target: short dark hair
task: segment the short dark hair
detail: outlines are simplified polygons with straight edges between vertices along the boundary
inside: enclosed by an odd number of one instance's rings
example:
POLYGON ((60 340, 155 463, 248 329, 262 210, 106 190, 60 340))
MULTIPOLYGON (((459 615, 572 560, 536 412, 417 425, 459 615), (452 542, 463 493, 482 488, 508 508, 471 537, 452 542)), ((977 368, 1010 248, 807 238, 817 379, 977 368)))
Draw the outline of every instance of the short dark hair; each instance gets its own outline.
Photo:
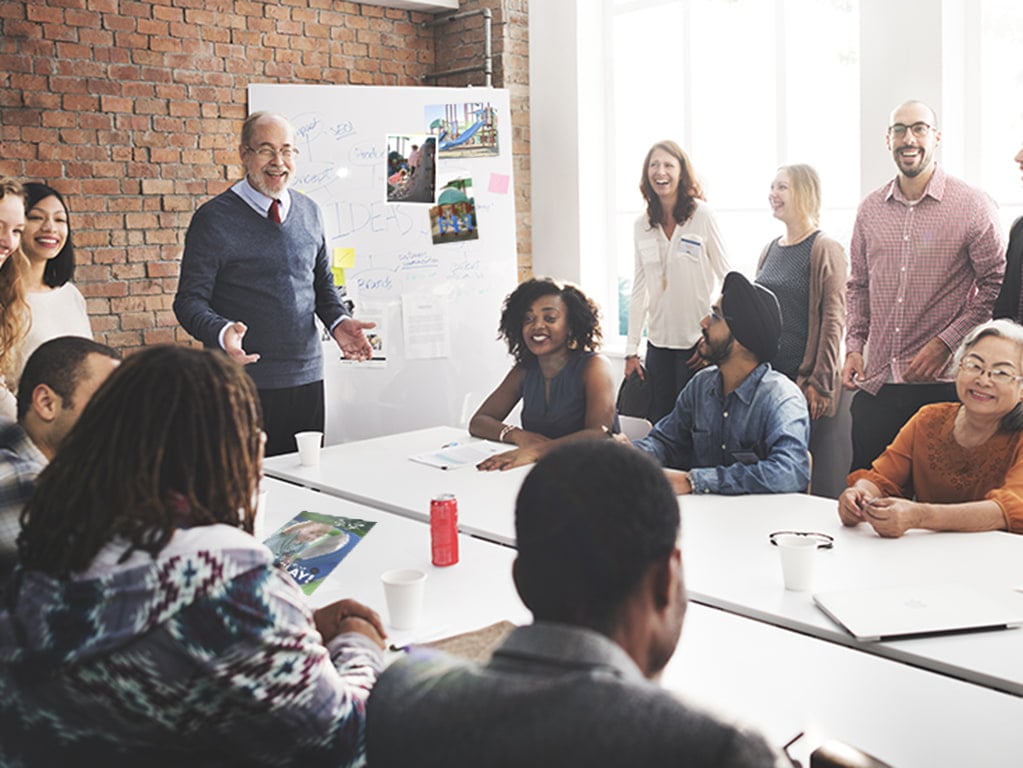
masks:
POLYGON ((646 453, 610 440, 579 442, 560 447, 541 458, 523 482, 516 503, 516 531, 518 554, 515 570, 518 592, 536 620, 579 624, 607 634, 615 625, 620 609, 639 584, 650 566, 669 557, 677 544, 680 516, 677 498, 661 468, 646 453))
POLYGON ((552 295, 560 296, 567 308, 570 337, 582 351, 595 351, 599 349, 602 337, 599 310, 595 303, 577 287, 569 283, 561 283, 548 277, 530 279, 523 282, 506 298, 503 306, 498 337, 506 340, 510 353, 519 364, 532 355, 525 343, 522 330, 524 317, 534 302, 543 296, 552 295))
POLYGON ((39 384, 46 384, 59 396, 66 406, 71 406, 70 400, 83 376, 84 363, 90 354, 97 354, 116 360, 121 360, 121 353, 108 346, 84 337, 64 336, 43 342, 30 356, 21 375, 17 395, 17 420, 22 420, 31 407, 33 392, 39 384))
POLYGON ((70 220, 70 212, 65 200, 58 191, 45 184, 37 182, 28 182, 23 184, 26 200, 26 214, 41 201, 51 196, 56 198, 61 204, 67 216, 67 238, 60 252, 53 258, 48 260, 44 268, 43 281, 48 287, 55 288, 62 286, 73 279, 75 267, 74 250, 70 220))

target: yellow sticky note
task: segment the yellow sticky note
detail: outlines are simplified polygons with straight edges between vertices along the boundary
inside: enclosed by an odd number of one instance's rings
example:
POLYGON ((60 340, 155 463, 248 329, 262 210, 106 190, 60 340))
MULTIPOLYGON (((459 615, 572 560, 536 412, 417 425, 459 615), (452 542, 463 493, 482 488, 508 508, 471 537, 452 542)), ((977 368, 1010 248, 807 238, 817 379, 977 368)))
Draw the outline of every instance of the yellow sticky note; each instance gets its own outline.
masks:
POLYGON ((339 286, 343 286, 346 284, 345 279, 345 269, 337 267, 332 267, 331 271, 333 275, 335 284, 339 286))
POLYGON ((333 250, 332 267, 338 269, 351 268, 355 266, 355 248, 347 248, 335 247, 333 250))

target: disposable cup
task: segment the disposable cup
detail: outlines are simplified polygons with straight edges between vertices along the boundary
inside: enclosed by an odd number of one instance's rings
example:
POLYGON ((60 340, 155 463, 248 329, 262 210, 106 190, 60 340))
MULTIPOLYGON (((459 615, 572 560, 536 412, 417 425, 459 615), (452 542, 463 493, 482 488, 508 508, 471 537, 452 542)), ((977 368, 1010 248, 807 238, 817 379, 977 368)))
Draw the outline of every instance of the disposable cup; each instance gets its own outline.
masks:
POLYGON ((323 433, 318 431, 296 432, 295 438, 299 455, 300 465, 314 467, 319 465, 320 453, 323 435, 323 433))
POLYGON ((817 555, 817 541, 811 537, 788 534, 775 537, 775 541, 779 550, 785 588, 794 591, 809 591, 812 587, 814 565, 817 555))
POLYGON ((391 627, 398 630, 413 629, 419 624, 422 613, 424 586, 427 575, 424 571, 415 569, 395 569, 384 572, 381 577, 384 588, 390 623, 391 627))

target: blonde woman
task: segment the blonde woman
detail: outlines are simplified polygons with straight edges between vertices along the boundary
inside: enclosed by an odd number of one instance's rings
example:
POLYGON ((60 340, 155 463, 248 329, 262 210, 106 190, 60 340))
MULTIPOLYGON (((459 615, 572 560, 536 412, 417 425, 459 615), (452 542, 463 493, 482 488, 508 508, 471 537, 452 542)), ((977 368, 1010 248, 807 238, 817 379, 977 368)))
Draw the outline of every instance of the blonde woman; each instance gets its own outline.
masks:
POLYGON ((18 182, 0 176, 0 418, 16 419, 16 399, 7 388, 6 374, 17 369, 17 352, 28 326, 29 311, 24 296, 24 275, 27 269, 27 260, 20 250, 21 237, 25 227, 25 192, 18 182))
POLYGON ((785 225, 785 234, 771 242, 764 250, 758 263, 756 282, 775 292, 782 310, 783 326, 778 355, 772 363, 773 367, 795 381, 806 397, 811 419, 834 415, 839 405, 841 364, 840 348, 845 318, 845 287, 847 275, 847 258, 842 246, 819 229, 821 188, 819 176, 810 165, 782 165, 773 181, 768 199, 774 216, 785 225))

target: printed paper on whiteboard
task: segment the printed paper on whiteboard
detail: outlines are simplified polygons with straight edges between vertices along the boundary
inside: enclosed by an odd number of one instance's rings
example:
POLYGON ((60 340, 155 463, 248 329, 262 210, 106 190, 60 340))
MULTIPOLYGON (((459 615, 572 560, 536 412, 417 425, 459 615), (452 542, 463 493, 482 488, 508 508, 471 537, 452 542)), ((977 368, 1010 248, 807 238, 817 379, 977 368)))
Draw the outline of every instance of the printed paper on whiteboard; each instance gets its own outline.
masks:
POLYGON ((342 362, 347 365, 356 365, 366 367, 386 367, 388 329, 386 325, 386 305, 378 302, 365 302, 358 305, 356 309, 356 319, 365 322, 375 322, 375 328, 365 329, 364 332, 372 350, 372 356, 369 360, 359 361, 352 359, 346 359, 342 353, 342 362))
POLYGON ((450 322, 446 300, 428 294, 410 295, 405 293, 402 297, 402 317, 405 347, 405 357, 409 359, 450 358, 450 322))

